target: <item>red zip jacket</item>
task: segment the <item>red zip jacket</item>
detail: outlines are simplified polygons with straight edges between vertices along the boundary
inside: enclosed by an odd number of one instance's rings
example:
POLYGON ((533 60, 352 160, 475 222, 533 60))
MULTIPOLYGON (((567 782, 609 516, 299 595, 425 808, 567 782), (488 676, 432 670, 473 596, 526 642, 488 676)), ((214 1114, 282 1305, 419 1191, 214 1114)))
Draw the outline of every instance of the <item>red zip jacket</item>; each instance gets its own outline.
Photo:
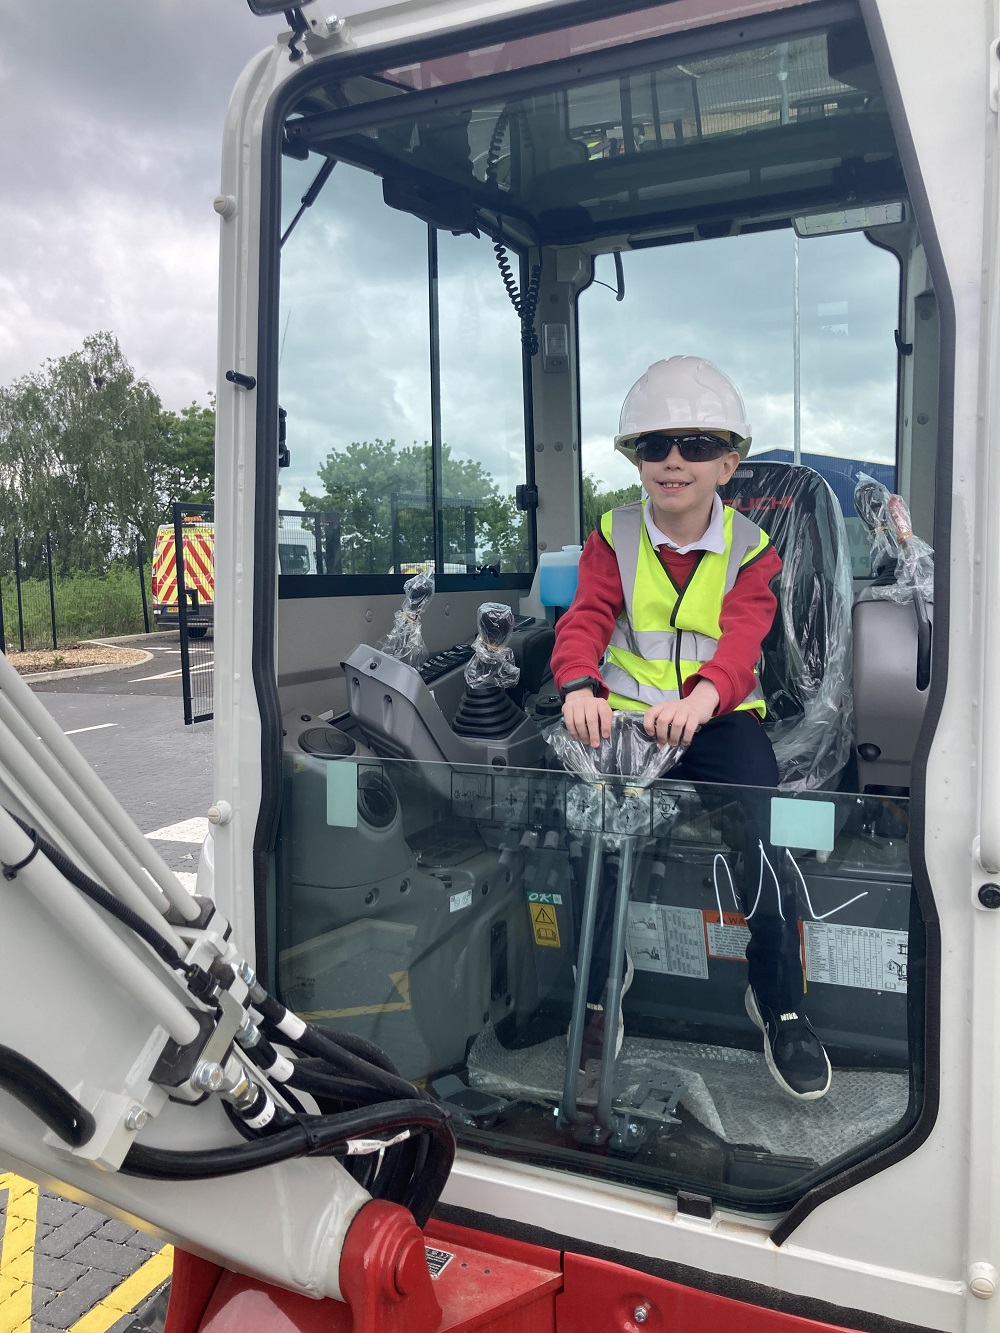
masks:
MULTIPOLYGON (((720 615, 721 635, 713 659, 683 684, 683 696, 687 696, 699 680, 709 680, 719 692, 718 716, 732 711, 754 690, 754 668, 760 657, 762 642, 773 622, 777 601, 769 585, 781 568, 780 558, 772 545, 763 555, 740 571, 732 590, 725 596, 720 615)), ((572 605, 558 621, 551 665, 557 689, 572 679, 588 676, 600 677, 599 664, 608 645, 618 615, 624 610, 624 599, 616 556, 598 529, 589 537, 580 558, 577 592, 572 605)), ((677 553, 665 545, 657 548, 660 559, 682 589, 693 572, 700 552, 677 553)))

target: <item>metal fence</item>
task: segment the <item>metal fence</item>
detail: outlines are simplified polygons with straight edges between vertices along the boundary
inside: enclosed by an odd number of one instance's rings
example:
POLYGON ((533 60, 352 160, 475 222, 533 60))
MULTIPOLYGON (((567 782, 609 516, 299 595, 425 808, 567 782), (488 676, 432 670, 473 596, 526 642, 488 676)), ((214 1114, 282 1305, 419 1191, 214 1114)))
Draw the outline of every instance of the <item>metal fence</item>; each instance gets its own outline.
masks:
POLYGON ((148 577, 149 569, 143 542, 138 536, 133 550, 104 573, 85 571, 59 571, 57 535, 48 531, 42 541, 23 541, 17 537, 0 539, 0 650, 14 652, 53 650, 84 640, 150 632, 148 577))
POLYGON ((214 540, 202 541, 197 539, 213 530, 214 506, 175 502, 173 506, 174 550, 176 554, 177 604, 180 634, 182 689, 185 725, 213 718, 214 673, 214 540))

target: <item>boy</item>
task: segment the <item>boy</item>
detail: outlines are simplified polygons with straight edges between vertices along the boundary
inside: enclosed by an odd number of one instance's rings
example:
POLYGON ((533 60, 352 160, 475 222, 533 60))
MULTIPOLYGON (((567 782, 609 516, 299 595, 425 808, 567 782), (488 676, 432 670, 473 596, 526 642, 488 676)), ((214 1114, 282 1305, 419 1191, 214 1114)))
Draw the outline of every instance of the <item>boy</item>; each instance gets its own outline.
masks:
MULTIPOLYGON (((777 606, 770 584, 782 565, 766 533, 720 500, 716 489, 730 478, 750 446, 750 431, 740 391, 713 363, 690 356, 675 356, 650 366, 626 397, 615 447, 637 464, 646 501, 606 513, 580 558, 578 589, 572 605, 558 623, 552 667, 567 729, 577 740, 597 746, 609 734, 613 709, 641 711, 645 730, 660 743, 688 747, 669 777, 755 789, 777 787, 778 775, 773 749, 760 721, 766 712, 755 667, 777 606)), ((803 1101, 823 1097, 832 1080, 829 1059, 801 1008, 803 987, 793 881, 797 873, 789 853, 775 849, 769 842, 769 797, 744 789, 737 798, 741 824, 742 900, 749 927, 747 1013, 763 1034, 766 1064, 782 1090, 803 1101)), ((604 1036, 602 996, 608 961, 596 951, 590 986, 590 1053, 598 1053, 604 1036)), ((620 1012, 615 1037, 617 1054, 622 1040, 620 1012)))

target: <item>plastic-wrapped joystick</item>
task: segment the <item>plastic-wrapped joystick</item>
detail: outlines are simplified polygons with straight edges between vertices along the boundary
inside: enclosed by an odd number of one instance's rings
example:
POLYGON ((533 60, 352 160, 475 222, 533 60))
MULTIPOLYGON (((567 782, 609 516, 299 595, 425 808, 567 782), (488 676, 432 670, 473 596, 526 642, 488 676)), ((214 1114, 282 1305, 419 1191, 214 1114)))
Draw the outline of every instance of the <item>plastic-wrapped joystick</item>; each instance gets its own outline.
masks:
POLYGON ((493 686, 502 689, 510 688, 518 682, 520 672, 514 661, 514 654, 508 643, 514 628, 514 616, 511 608, 504 604, 489 602, 481 605, 477 614, 478 635, 473 645, 473 655, 465 670, 466 685, 471 689, 493 686))
POLYGON ((477 614, 478 633, 473 645, 473 655, 465 670, 466 687, 453 724, 456 734, 483 739, 498 739, 509 735, 525 717, 505 691, 516 684, 520 675, 509 641, 514 627, 514 616, 510 607, 504 604, 489 602, 481 605, 477 614))
POLYGON ((932 547, 913 534, 909 511, 901 496, 892 493, 881 483, 860 471, 854 494, 855 509, 866 529, 872 553, 872 573, 875 581, 867 591, 871 599, 910 603, 916 593, 928 604, 934 600, 934 565, 932 547))
POLYGON ((428 652, 422 634, 421 622, 422 616, 434 594, 435 584, 433 573, 419 573, 404 583, 404 600, 402 608, 395 613, 393 627, 379 645, 381 652, 417 669, 427 660, 428 652))

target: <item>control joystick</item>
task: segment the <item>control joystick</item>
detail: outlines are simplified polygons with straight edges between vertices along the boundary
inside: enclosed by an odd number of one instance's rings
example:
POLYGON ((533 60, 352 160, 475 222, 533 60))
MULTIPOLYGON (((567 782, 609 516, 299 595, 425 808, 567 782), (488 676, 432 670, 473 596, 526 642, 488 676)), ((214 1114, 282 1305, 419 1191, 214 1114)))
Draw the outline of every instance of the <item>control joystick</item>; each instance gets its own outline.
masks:
POLYGON ((473 645, 473 655, 465 670, 466 686, 453 725, 456 734, 483 739, 498 739, 508 736, 524 719, 524 714, 505 691, 516 684, 520 675, 509 641, 514 629, 514 616, 510 606, 490 601, 481 605, 477 614, 478 635, 473 645))
POLYGON ((433 573, 422 573, 414 576, 404 584, 404 600, 402 608, 395 613, 393 627, 379 646, 383 652, 399 661, 418 669, 429 655, 423 638, 421 624, 422 617, 434 594, 435 584, 433 573))

